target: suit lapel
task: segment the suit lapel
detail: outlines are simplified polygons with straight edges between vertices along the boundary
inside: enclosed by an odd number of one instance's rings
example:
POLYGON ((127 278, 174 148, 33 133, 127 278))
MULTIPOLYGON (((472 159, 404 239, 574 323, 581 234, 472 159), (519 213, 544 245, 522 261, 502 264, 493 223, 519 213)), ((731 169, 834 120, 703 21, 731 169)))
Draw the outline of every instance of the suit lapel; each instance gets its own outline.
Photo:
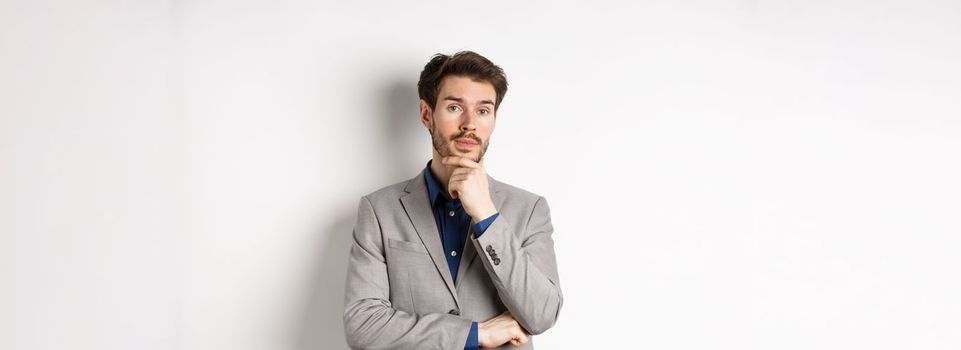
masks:
MULTIPOLYGON (((472 242, 472 238, 474 234, 474 225, 470 224, 468 231, 468 237, 465 241, 465 245, 461 262, 458 269, 458 279, 455 288, 458 288, 463 280, 470 266, 477 256, 477 253, 472 242)), ((492 178, 488 174, 488 184, 492 200, 499 212, 501 210, 504 199, 500 191, 500 185, 492 178)))
POLYGON ((444 253, 438 230, 429 202, 427 189, 422 173, 413 178, 407 185, 405 189, 408 193, 400 198, 406 212, 422 242, 426 247, 438 273, 441 275, 456 303, 460 307, 456 292, 444 253))

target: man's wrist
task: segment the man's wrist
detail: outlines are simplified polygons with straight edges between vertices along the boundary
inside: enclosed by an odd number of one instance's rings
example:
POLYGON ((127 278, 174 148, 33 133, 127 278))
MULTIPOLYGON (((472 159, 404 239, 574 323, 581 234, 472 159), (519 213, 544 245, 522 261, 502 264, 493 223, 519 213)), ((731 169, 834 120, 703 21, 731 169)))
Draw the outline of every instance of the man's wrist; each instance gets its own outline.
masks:
POLYGON ((493 215, 498 213, 498 212, 492 203, 489 206, 475 215, 472 215, 473 222, 476 224, 492 216, 493 215))
POLYGON ((486 343, 487 343, 487 339, 486 339, 489 335, 483 324, 483 322, 475 322, 477 325, 477 333, 478 347, 481 348, 485 347, 486 343))

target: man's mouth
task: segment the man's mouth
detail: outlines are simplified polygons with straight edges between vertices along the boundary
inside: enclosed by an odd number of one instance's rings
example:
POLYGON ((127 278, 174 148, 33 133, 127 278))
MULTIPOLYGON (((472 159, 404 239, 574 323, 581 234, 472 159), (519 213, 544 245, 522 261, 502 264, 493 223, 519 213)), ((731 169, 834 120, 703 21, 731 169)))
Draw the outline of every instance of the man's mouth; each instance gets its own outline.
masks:
POLYGON ((461 139, 456 139, 454 140, 456 145, 463 148, 469 148, 474 147, 478 145, 478 142, 470 138, 459 138, 461 139))

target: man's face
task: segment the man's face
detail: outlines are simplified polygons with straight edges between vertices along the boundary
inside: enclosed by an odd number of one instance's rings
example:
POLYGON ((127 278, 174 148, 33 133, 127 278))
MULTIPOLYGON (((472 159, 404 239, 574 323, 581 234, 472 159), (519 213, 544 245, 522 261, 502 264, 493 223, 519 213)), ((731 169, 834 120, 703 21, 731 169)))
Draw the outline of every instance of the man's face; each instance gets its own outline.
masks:
POLYGON ((448 76, 442 79, 435 108, 428 108, 426 101, 421 100, 421 121, 430 131, 434 149, 441 157, 452 156, 466 157, 478 162, 482 159, 489 145, 489 139, 495 127, 495 113, 496 91, 490 83, 474 81, 467 77, 459 76, 448 76))

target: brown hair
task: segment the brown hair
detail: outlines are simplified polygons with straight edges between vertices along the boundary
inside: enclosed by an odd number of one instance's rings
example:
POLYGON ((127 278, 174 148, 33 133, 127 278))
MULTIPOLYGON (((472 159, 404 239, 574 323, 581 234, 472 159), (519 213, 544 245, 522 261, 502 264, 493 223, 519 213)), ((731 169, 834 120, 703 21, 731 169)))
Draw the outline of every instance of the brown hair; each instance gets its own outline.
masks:
POLYGON ((461 51, 450 56, 442 54, 435 54, 425 66, 420 75, 418 86, 419 97, 430 105, 431 109, 435 108, 441 81, 448 75, 464 76, 476 81, 481 81, 489 83, 494 87, 496 95, 495 112, 505 96, 508 84, 504 71, 486 58, 472 51, 461 51))

